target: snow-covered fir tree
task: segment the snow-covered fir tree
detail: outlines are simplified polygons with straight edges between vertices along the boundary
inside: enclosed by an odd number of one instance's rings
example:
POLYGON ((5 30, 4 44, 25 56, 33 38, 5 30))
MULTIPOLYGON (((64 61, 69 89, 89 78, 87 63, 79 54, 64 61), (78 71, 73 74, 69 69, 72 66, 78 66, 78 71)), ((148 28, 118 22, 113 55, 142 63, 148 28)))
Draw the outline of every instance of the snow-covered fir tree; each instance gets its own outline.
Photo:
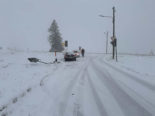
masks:
POLYGON ((57 23, 56 20, 53 20, 53 21, 48 31, 49 31, 50 35, 49 33, 49 36, 48 40, 51 46, 50 51, 51 52, 61 52, 65 49, 64 48, 62 45, 62 39, 60 31, 59 33, 59 28, 57 23))

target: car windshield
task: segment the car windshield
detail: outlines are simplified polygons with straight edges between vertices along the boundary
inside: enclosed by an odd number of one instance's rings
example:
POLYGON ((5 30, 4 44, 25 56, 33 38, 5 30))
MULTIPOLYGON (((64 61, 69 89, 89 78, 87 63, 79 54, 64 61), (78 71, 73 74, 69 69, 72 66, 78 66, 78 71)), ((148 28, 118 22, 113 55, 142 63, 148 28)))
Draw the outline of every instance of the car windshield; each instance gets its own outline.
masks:
POLYGON ((78 51, 74 51, 74 53, 80 53, 78 51))
POLYGON ((73 53, 71 52, 66 52, 67 55, 73 55, 73 53))

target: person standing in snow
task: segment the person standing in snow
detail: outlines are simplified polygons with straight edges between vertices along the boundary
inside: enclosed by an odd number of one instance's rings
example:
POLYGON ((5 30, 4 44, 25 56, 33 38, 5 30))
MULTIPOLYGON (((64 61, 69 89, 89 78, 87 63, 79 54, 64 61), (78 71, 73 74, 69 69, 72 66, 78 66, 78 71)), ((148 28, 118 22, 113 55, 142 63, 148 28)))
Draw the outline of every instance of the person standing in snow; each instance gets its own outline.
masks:
POLYGON ((85 52, 86 51, 82 48, 81 52, 82 56, 83 58, 85 53, 85 52))

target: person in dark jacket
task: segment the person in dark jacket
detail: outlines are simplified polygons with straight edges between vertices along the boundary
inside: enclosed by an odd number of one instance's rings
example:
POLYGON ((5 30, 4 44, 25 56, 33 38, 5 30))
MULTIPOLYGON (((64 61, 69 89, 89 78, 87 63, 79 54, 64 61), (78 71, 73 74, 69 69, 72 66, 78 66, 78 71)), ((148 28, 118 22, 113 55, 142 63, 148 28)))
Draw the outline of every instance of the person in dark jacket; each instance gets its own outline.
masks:
POLYGON ((82 56, 83 58, 85 53, 85 52, 86 51, 82 48, 81 52, 82 56))

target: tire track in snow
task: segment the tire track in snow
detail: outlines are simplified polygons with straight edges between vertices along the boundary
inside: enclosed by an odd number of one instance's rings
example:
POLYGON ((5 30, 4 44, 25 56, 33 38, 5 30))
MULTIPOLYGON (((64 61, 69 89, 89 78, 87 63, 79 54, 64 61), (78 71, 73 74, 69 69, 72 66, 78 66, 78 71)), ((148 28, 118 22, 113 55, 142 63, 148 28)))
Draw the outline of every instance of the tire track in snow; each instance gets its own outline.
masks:
MULTIPOLYGON (((60 101, 58 109, 59 116, 64 116, 66 110, 69 100, 69 99, 72 95, 72 91, 74 87, 78 80, 78 78, 76 75, 69 83, 69 84, 66 89, 63 96, 63 99, 60 101)), ((78 71, 78 73, 76 73, 79 77, 80 73, 80 71, 82 70, 78 71)))
POLYGON ((32 89, 31 87, 29 88, 28 88, 23 92, 16 97, 12 98, 11 101, 10 101, 6 104, 1 106, 3 107, 0 107, 0 114, 3 114, 0 116, 7 116, 9 113, 9 115, 13 112, 7 109, 11 106, 13 106, 20 100, 24 98, 22 97, 24 97, 33 90, 32 89))
MULTIPOLYGON (((112 79, 116 79, 117 83, 126 91, 126 89, 131 92, 129 93, 133 95, 131 96, 134 96, 134 100, 135 98, 137 102, 138 100, 140 104, 141 102, 141 105, 143 105, 146 106, 144 105, 148 106, 144 108, 146 108, 154 114, 154 111, 152 110, 151 109, 155 107, 155 98, 152 96, 155 96, 154 91, 151 91, 153 90, 149 88, 140 83, 137 83, 139 82, 133 80, 133 79, 127 77, 126 79, 124 78, 114 78, 112 79), (133 86, 132 87, 132 82, 135 85, 133 86)), ((100 62, 97 61, 96 63, 102 68, 100 69, 107 70, 107 72, 109 72, 107 68, 110 68, 111 67, 104 67, 99 64, 100 62)), ((121 77, 125 77, 128 75, 123 74, 119 72, 117 72, 121 74, 121 77)), ((135 76, 135 78, 139 78, 137 77, 135 76)), ((107 73, 108 75, 110 74, 108 73, 107 73)), ((120 68, 119 70, 121 70, 120 68)))
POLYGON ((99 96, 96 89, 95 88, 95 87, 90 77, 89 72, 85 72, 87 73, 87 79, 90 86, 91 90, 93 94, 94 99, 96 103, 98 110, 100 114, 100 116, 108 116, 107 112, 103 104, 102 105, 102 101, 99 96))
POLYGON ((85 81, 86 73, 85 73, 88 67, 88 65, 87 65, 84 70, 81 76, 80 77, 78 82, 73 91, 74 96, 73 97, 74 100, 72 101, 74 102, 73 107, 73 116, 84 116, 83 111, 82 98, 83 100, 83 91, 85 83, 85 81))
POLYGON ((100 70, 103 69, 97 65, 94 63, 93 62, 93 66, 97 76, 107 87, 108 89, 112 94, 115 98, 117 102, 122 110, 124 112, 125 116, 151 116, 153 115, 149 112, 139 104, 131 97, 118 85, 117 84, 110 75, 107 75, 104 70, 100 70))
POLYGON ((155 86, 147 82, 140 79, 133 75, 119 69, 106 62, 103 60, 101 61, 105 63, 103 64, 105 64, 109 67, 115 70, 116 71, 120 72, 120 73, 125 75, 127 77, 141 84, 154 91, 155 91, 155 86))
MULTIPOLYGON (((64 65, 60 67, 62 68, 58 68, 56 64, 56 67, 54 67, 53 71, 49 73, 42 77, 39 84, 43 91, 44 92, 49 96, 53 96, 49 94, 51 93, 46 89, 44 85, 47 84, 44 82, 48 82, 51 76, 52 76, 60 72, 62 71, 60 70, 64 70, 65 66, 64 68, 64 65)), ((57 79, 56 80, 52 80, 52 81, 56 81, 57 79)))
MULTIPOLYGON (((84 66, 82 66, 82 68, 77 72, 73 78, 69 83, 69 84, 66 88, 63 94, 64 94, 63 99, 59 103, 58 107, 59 106, 58 108, 59 116, 65 116, 67 115, 64 115, 68 113, 66 112, 68 109, 67 110, 70 98, 73 99, 70 97, 74 97, 72 95, 74 87, 75 89, 76 84, 80 82, 81 78, 82 80, 85 75, 86 70, 88 66, 89 60, 88 58, 88 60, 85 64, 84 62, 84 66)), ((81 106, 77 103, 72 103, 73 108, 72 111, 73 109, 72 114, 73 112, 72 116, 84 116, 81 114, 83 113, 79 111, 80 107, 81 106)))
POLYGON ((133 95, 135 99, 141 103, 141 105, 145 107, 146 109, 147 107, 147 110, 151 112, 153 114, 155 114, 155 109, 154 111, 155 105, 154 104, 146 99, 144 98, 146 97, 144 97, 138 93, 133 89, 132 89, 125 84, 123 82, 119 81, 121 87, 126 91, 128 91, 129 94, 129 91, 131 95, 132 93, 132 97, 133 95))
MULTIPOLYGON (((51 74, 51 72, 43 76, 39 82, 38 84, 38 82, 33 85, 29 86, 26 90, 21 92, 22 93, 13 98, 6 104, 1 105, 0 108, 0 114, 3 114, 1 115, 6 114, 10 114, 8 113, 8 108, 15 105, 16 105, 16 103, 22 99, 24 99, 25 96, 33 90, 31 89, 33 89, 39 86, 43 86, 44 84, 45 79, 48 79, 53 73, 54 75, 53 71, 51 74)), ((9 111, 9 112, 13 112, 14 111, 9 111)), ((55 71, 57 69, 56 67, 55 71)))

